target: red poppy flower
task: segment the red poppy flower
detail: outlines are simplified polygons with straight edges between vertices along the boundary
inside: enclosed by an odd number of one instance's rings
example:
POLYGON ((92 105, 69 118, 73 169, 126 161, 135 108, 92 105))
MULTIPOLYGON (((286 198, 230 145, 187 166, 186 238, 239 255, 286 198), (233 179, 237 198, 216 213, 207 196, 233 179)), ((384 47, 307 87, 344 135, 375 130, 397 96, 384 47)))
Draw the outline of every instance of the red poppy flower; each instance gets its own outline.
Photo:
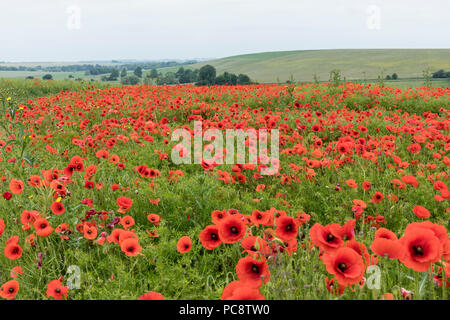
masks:
POLYGON ((157 292, 151 291, 149 292, 144 294, 139 297, 138 300, 164 300, 164 299, 163 295, 157 292))
POLYGON ((37 218, 33 224, 37 235, 42 237, 46 237, 50 235, 52 233, 53 229, 50 225, 48 221, 44 218, 37 218))
POLYGON ((250 287, 245 286, 241 286, 241 287, 236 288, 233 292, 232 296, 225 300, 265 300, 264 296, 262 295, 258 289, 250 287))
POLYGON ((426 219, 430 217, 430 211, 425 208, 421 206, 417 205, 413 208, 414 215, 415 214, 418 218, 425 219, 426 219))
POLYGON ((121 218, 120 223, 125 229, 127 229, 131 227, 135 224, 135 220, 130 216, 125 216, 121 218))
POLYGON ((345 181, 348 186, 352 188, 356 189, 358 186, 355 180, 353 179, 349 179, 345 181))
POLYGON ((113 242, 119 244, 120 239, 120 235, 124 232, 126 231, 122 229, 115 229, 111 232, 110 236, 107 237, 107 241, 109 242, 113 242))
POLYGON ((294 218, 286 215, 280 217, 276 219, 276 227, 275 232, 277 237, 283 241, 285 242, 289 242, 297 236, 298 232, 298 227, 294 218))
POLYGON ((133 238, 129 238, 120 242, 120 246, 122 251, 124 252, 126 256, 135 256, 142 251, 142 247, 139 244, 137 239, 133 238))
POLYGON ((124 213, 130 209, 133 203, 131 199, 127 197, 122 197, 124 196, 117 198, 116 202, 120 209, 116 210, 120 213, 124 213))
POLYGON ((21 267, 20 266, 16 266, 14 267, 13 267, 10 273, 10 275, 12 278, 16 278, 24 273, 23 272, 23 271, 21 267))
POLYGON ((342 240, 347 241, 353 240, 355 236, 355 232, 354 227, 355 229, 356 220, 352 219, 353 220, 348 220, 343 226, 338 228, 338 226, 333 227, 333 231, 336 232, 337 236, 342 239, 342 240))
POLYGON ((260 287, 263 283, 267 283, 270 278, 270 272, 268 269, 267 263, 263 260, 259 261, 249 256, 241 258, 236 266, 236 273, 240 281, 249 285, 253 287, 260 287))
POLYGON ((241 241, 241 245, 245 250, 247 253, 252 254, 259 252, 263 254, 269 254, 270 250, 268 246, 268 242, 263 239, 256 236, 248 236, 241 241))
POLYGON ((362 184, 363 189, 366 191, 368 191, 371 187, 371 183, 367 181, 363 181, 362 184))
POLYGON ((335 275, 335 278, 341 286, 346 286, 358 283, 362 280, 364 275, 365 269, 364 263, 362 257, 354 250, 350 248, 346 247, 338 248, 334 253, 324 254, 323 261, 326 266, 327 271, 331 274, 335 275))
POLYGON ((265 211, 253 210, 251 218, 252 222, 255 226, 264 225, 268 225, 271 217, 270 216, 270 212, 265 211))
POLYGON ((379 192, 375 192, 375 193, 372 198, 372 203, 377 203, 381 202, 384 197, 383 193, 379 192))
POLYGON ((338 224, 334 224, 325 226, 325 227, 317 223, 310 229, 310 237, 313 244, 317 246, 326 251, 334 251, 343 245, 343 241, 339 236, 337 230, 341 228, 338 224))
POLYGON ((180 238, 177 243, 177 250, 178 252, 183 254, 188 252, 190 251, 192 246, 192 242, 189 236, 184 236, 180 238))
POLYGON ((430 268, 431 264, 440 260, 442 253, 442 246, 439 240, 435 235, 433 231, 421 228, 415 228, 410 232, 406 233, 403 237, 399 239, 400 243, 405 247, 405 255, 399 260, 406 266, 416 271, 423 272, 427 271, 430 268))
POLYGON ((95 226, 91 226, 85 225, 85 227, 83 229, 83 236, 87 239, 92 240, 96 238, 98 233, 97 232, 97 228, 95 226))
POLYGON ((148 215, 147 218, 149 221, 156 225, 159 225, 161 220, 161 217, 159 215, 151 213, 151 214, 148 215))
POLYGON ((402 243, 397 240, 392 240, 384 238, 376 238, 372 243, 370 249, 376 254, 382 257, 386 257, 390 259, 402 259, 405 254, 405 248, 402 243))
POLYGON ((205 249, 210 250, 212 250, 221 244, 222 242, 219 236, 219 231, 217 226, 215 225, 210 225, 201 231, 199 235, 200 241, 205 249))
POLYGON ((36 175, 33 175, 29 177, 27 182, 28 182, 29 185, 33 187, 40 187, 41 185, 41 180, 40 176, 36 175))
POLYGON ((408 233, 413 233, 415 229, 422 229, 431 230, 443 245, 448 238, 447 231, 447 229, 442 225, 435 224, 429 221, 424 221, 422 222, 413 222, 408 225, 405 229, 404 233, 405 235, 408 233))
POLYGON ((14 280, 10 280, 2 285, 0 288, 0 296, 5 299, 14 299, 19 289, 19 285, 18 281, 14 280))
POLYGON ((213 224, 219 224, 223 219, 229 215, 227 211, 225 210, 215 210, 211 212, 211 215, 213 224))
POLYGON ((5 223, 3 219, 0 219, 0 236, 2 236, 4 232, 5 228, 5 223))
POLYGON ((419 184, 416 178, 417 177, 411 176, 404 176, 400 179, 406 184, 411 185, 415 188, 417 188, 419 184))
POLYGON ((392 240, 398 240, 396 234, 389 230, 385 228, 379 228, 375 233, 375 239, 382 238, 392 240))
POLYGON ((24 187, 24 183, 20 180, 12 179, 10 182, 9 186, 10 190, 13 194, 20 195, 23 191, 24 187))
POLYGON ((6 200, 10 200, 12 198, 12 194, 9 192, 5 192, 4 191, 3 196, 6 200))
POLYGON ((4 253, 7 258, 11 260, 15 260, 20 258, 22 255, 22 248, 16 243, 18 242, 13 242, 7 244, 4 250, 4 253))
POLYGON ((219 232, 219 238, 225 243, 234 243, 240 240, 244 237, 247 227, 240 217, 239 215, 230 215, 225 218, 218 224, 219 232))
POLYGON ((264 300, 265 298, 261 295, 260 291, 256 288, 249 286, 241 281, 231 281, 224 289, 220 300, 264 300))
POLYGON ((56 201, 51 204, 51 209, 54 214, 59 215, 60 215, 65 212, 65 209, 62 203, 58 201, 56 201))
POLYGON ((366 246, 362 243, 357 241, 354 239, 351 240, 346 242, 345 242, 344 246, 352 249, 360 255, 363 259, 365 266, 368 266, 370 263, 371 262, 370 255, 367 250, 366 246))
POLYGON ((119 235, 119 244, 121 244, 124 240, 129 239, 135 239, 137 242, 139 239, 139 237, 135 233, 131 231, 123 230, 119 235))
POLYGON ((56 300, 62 300, 63 298, 67 298, 67 294, 69 289, 68 286, 63 286, 60 280, 53 280, 48 283, 47 287, 46 296, 48 297, 52 297, 56 300))

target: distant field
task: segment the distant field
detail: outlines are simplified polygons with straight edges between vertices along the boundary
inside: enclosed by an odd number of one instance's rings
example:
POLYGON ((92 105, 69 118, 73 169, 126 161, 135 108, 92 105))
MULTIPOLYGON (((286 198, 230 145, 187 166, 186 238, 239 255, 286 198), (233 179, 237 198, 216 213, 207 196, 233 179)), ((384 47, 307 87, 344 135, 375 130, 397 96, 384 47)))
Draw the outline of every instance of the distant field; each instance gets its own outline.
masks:
POLYGON ((35 71, 0 71, 0 78, 25 78, 29 76, 36 78, 42 79, 45 74, 51 74, 55 80, 61 80, 68 79, 69 75, 72 75, 75 79, 79 78, 87 80, 89 79, 100 80, 100 76, 93 76, 91 75, 87 76, 82 72, 55 72, 35 71))
POLYGON ((236 73, 244 73, 260 83, 283 82, 289 79, 292 75, 296 81, 312 81, 315 73, 320 81, 327 81, 331 70, 338 69, 347 80, 362 79, 376 79, 381 73, 385 76, 396 72, 400 78, 415 78, 422 77, 423 71, 428 68, 432 72, 442 69, 450 71, 450 49, 350 49, 346 50, 326 50, 292 51, 259 53, 235 56, 199 63, 189 66, 193 68, 199 68, 204 65, 210 64, 216 67, 218 74, 226 71, 236 73))
MULTIPOLYGON (((396 81, 389 81, 385 80, 385 84, 401 88, 412 87, 419 87, 424 84, 423 71, 428 69, 430 73, 443 69, 450 72, 450 49, 348 49, 346 50, 322 50, 271 52, 242 55, 207 61, 190 65, 184 65, 184 69, 197 69, 207 64, 213 65, 219 74, 226 71, 238 74, 243 73, 249 75, 251 79, 260 83, 284 83, 292 78, 297 82, 307 82, 314 81, 314 74, 319 82, 329 81, 331 70, 336 69, 340 70, 343 80, 353 80, 369 82, 377 82, 378 75, 383 77, 397 73, 400 79, 396 81)), ((70 74, 76 79, 101 81, 102 75, 87 75, 83 72, 7 71, 0 71, 0 78, 24 78, 31 76, 41 79, 45 74, 50 73, 56 81, 68 79, 70 74)), ((450 79, 432 79, 432 87, 450 87, 450 79)), ((45 66, 71 64, 77 63, 55 63, 10 63, 2 65, 24 65, 31 66, 40 65, 45 66)), ((170 72, 176 72, 180 66, 157 69, 163 74, 170 72)), ((144 70, 144 74, 149 73, 149 70, 144 70)))

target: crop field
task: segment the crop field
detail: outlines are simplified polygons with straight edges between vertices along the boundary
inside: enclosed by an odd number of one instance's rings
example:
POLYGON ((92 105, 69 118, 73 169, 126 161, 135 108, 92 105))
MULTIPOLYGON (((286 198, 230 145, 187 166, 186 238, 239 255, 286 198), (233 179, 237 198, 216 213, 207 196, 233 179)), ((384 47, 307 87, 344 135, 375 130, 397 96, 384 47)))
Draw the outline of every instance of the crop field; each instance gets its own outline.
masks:
POLYGON ((450 49, 341 49, 337 50, 318 50, 282 51, 239 55, 203 62, 191 66, 197 68, 210 63, 220 72, 224 71, 248 74, 252 79, 261 83, 271 83, 288 80, 291 76, 298 81, 314 81, 314 74, 319 81, 329 81, 331 70, 338 69, 347 80, 368 79, 377 79, 380 75, 384 76, 397 73, 400 79, 411 78, 422 78, 424 71, 434 72, 440 69, 450 69, 450 49))
POLYGON ((130 86, 114 87, 104 84, 51 81, 0 81, 1 126, 0 131, 0 297, 7 299, 117 299, 216 300, 277 299, 446 300, 450 293, 449 183, 450 149, 450 88, 444 87, 401 88, 368 84, 344 83, 226 86, 130 86), (219 136, 229 132, 244 133, 243 149, 239 149, 239 141, 220 145, 219 136), (256 131, 257 141, 250 135, 256 131))

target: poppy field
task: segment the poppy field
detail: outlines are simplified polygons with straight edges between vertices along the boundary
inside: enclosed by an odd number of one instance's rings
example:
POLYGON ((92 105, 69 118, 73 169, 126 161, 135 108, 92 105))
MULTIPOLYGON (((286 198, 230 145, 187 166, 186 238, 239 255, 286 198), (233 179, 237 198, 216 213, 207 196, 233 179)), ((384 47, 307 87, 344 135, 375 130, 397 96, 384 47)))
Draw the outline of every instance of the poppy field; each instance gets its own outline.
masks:
POLYGON ((196 87, 192 85, 152 86, 145 85, 67 90, 36 98, 1 96, 0 159, 0 296, 4 299, 96 299, 237 300, 362 299, 367 300, 448 299, 450 292, 449 184, 450 148, 450 89, 427 87, 407 89, 349 82, 340 84, 320 83, 196 87), (201 121, 202 129, 279 131, 279 169, 271 175, 262 175, 263 161, 226 164, 204 161, 200 164, 177 164, 171 158, 178 141, 172 141, 172 133, 179 128, 194 134, 194 121, 201 121))

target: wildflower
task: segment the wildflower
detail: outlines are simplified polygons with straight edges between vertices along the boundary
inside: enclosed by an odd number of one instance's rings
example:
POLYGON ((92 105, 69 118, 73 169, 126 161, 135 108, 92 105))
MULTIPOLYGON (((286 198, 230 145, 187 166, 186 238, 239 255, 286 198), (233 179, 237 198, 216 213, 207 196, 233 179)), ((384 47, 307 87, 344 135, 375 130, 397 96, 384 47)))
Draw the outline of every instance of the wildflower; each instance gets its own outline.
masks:
POLYGON ((10 280, 3 284, 0 288, 0 296, 5 299, 14 299, 19 289, 19 282, 15 280, 10 280))
POLYGON ((67 298, 68 290, 69 290, 68 286, 63 286, 61 282, 61 280, 51 280, 47 285, 46 297, 52 297, 56 300, 62 300, 63 298, 67 298))
POLYGON ((341 247, 334 252, 335 253, 325 254, 323 258, 323 261, 326 266, 327 271, 331 274, 333 274, 340 285, 346 286, 358 283, 362 280, 365 270, 364 263, 362 257, 357 253, 353 249, 345 247, 341 247))
POLYGON ((219 236, 219 231, 217 226, 215 225, 210 225, 201 231, 199 235, 200 241, 204 248, 208 250, 211 250, 215 248, 221 244, 222 242, 219 236))
POLYGON ((14 194, 19 195, 23 192, 24 188, 24 183, 20 180, 12 179, 9 185, 10 191, 14 194))
POLYGON ((192 242, 189 236, 184 236, 180 238, 177 243, 177 250, 178 252, 183 254, 189 252, 192 246, 192 242))
POLYGON ((149 292, 144 294, 139 297, 138 300, 164 300, 164 299, 163 295, 157 292, 151 291, 149 292))
POLYGON ((125 240, 120 243, 121 250, 125 253, 126 256, 135 256, 142 251, 142 247, 139 244, 137 240, 133 238, 130 238, 125 240))
POLYGON ((247 227, 240 217, 236 215, 230 215, 225 218, 218 224, 219 236, 221 240, 225 243, 234 243, 242 239, 245 234, 247 227))
POLYGON ((267 263, 263 260, 259 261, 249 256, 241 258, 236 266, 236 273, 240 281, 247 284, 252 287, 259 288, 263 283, 267 283, 270 278, 270 272, 268 269, 267 263))

